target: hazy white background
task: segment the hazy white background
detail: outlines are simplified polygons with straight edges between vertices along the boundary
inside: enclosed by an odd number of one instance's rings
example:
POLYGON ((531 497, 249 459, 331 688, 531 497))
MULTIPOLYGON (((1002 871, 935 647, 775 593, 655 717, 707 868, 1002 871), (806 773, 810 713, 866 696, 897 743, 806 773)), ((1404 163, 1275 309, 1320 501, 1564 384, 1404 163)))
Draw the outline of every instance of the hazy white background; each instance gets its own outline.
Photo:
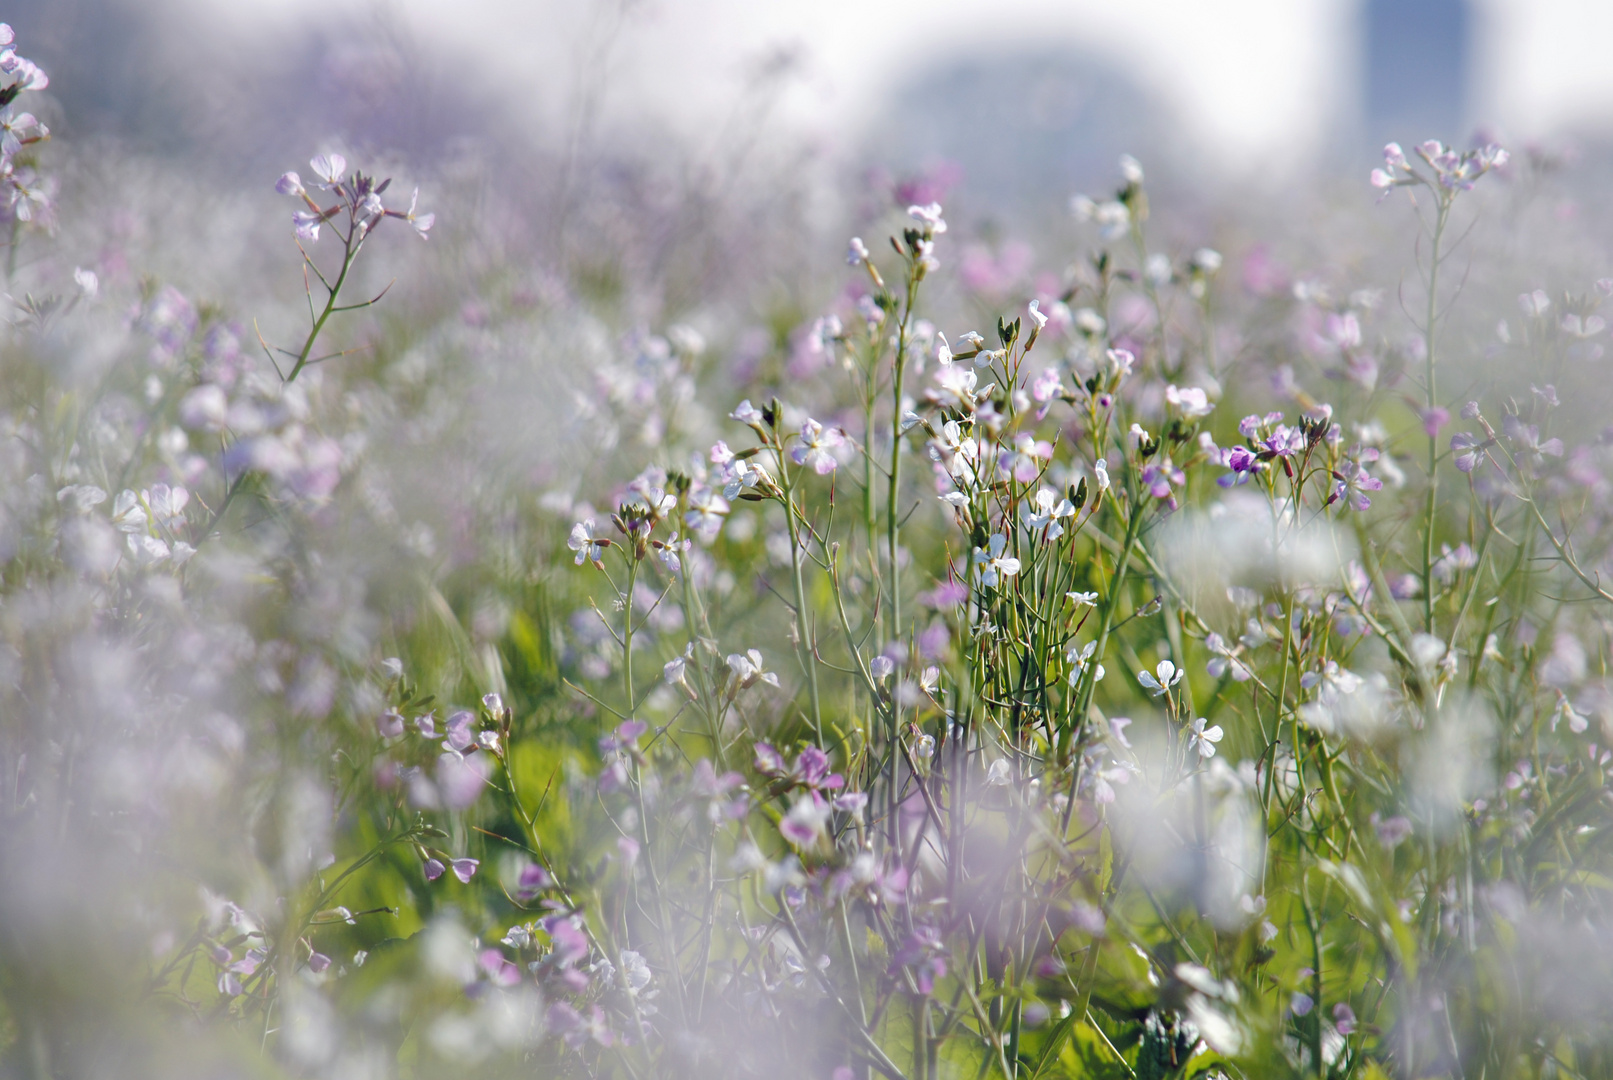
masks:
MULTIPOLYGON (((580 69, 609 74, 597 104, 606 123, 627 118, 696 137, 718 128, 737 106, 749 73, 768 56, 788 48, 800 59, 797 75, 777 107, 777 120, 834 144, 864 133, 860 123, 893 84, 922 65, 924 57, 969 46, 985 54, 1005 45, 1067 42, 1097 50, 1127 68, 1170 109, 1206 157, 1234 170, 1308 152, 1328 139, 1330 125, 1351 119, 1358 94, 1358 48, 1353 0, 691 0, 638 0, 614 31, 620 4, 611 0, 393 0, 373 6, 374 18, 407 24, 415 36, 476 60, 478 77, 493 73, 512 90, 531 96, 531 115, 557 117, 574 101, 580 69)), ((1613 111, 1613 3, 1606 0, 1477 0, 1471 109, 1510 137, 1543 135, 1569 125, 1598 124, 1613 111)), ((251 34, 319 18, 330 10, 327 0, 260 0, 256 3, 176 0, 191 18, 251 34)))

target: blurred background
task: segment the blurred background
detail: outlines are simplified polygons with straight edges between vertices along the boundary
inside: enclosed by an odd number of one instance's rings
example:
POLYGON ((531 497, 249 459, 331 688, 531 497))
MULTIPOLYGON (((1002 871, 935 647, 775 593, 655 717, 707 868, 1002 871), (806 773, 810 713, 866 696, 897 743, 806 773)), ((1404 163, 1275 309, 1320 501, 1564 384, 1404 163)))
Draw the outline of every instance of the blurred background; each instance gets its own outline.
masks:
POLYGON ((972 199, 1035 199, 1107 178, 1122 150, 1196 178, 1239 184, 1362 163, 1387 139, 1463 142, 1481 127, 1514 141, 1566 134, 1597 145, 1613 119, 1613 72, 1599 45, 1613 35, 1613 5, 1590 0, 883 0, 759 3, 735 0, 417 0, 339 6, 303 0, 234 4, 205 0, 20 0, 7 14, 51 72, 69 124, 240 168, 257 169, 286 142, 306 143, 308 131, 428 159, 463 153, 467 143, 519 134, 580 160, 605 148, 655 161, 670 172, 733 172, 755 154, 803 153, 827 168, 949 166, 972 199))

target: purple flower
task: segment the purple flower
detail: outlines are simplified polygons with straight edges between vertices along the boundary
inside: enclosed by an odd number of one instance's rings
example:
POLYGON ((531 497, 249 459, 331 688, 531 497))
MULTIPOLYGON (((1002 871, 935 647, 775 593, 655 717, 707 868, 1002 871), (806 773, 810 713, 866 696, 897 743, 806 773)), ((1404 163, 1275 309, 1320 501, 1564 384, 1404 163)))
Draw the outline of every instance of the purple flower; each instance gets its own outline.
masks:
POLYGON ((764 742, 758 742, 754 746, 755 765, 758 771, 768 775, 775 776, 782 775, 788 770, 783 757, 773 746, 764 742))
POLYGON ((459 858, 451 861, 451 868, 456 877, 463 883, 468 884, 479 866, 479 860, 470 858, 459 858))
POLYGON ((844 777, 829 772, 829 760, 825 752, 816 747, 806 747, 798 757, 793 775, 801 784, 814 789, 822 788, 837 789, 844 785, 844 777))
POLYGON ((322 973, 328 969, 332 962, 331 958, 324 954, 317 952, 313 952, 308 959, 308 968, 316 974, 322 973))
POLYGON ((1470 432, 1458 432, 1452 436, 1450 444, 1452 451, 1456 453, 1454 461, 1456 468, 1463 473, 1471 473, 1476 467, 1484 451, 1490 444, 1490 440, 1470 432))
POLYGON ((493 765, 484 754, 476 754, 469 757, 448 750, 439 756, 436 773, 437 785, 444 807, 451 810, 467 809, 477 801, 487 786, 493 765))
POLYGON ((424 872, 425 876, 428 881, 435 881, 443 874, 446 868, 444 864, 437 858, 433 857, 427 859, 424 865, 424 872))
POLYGON ((294 171, 288 171, 282 175, 276 183, 275 190, 282 195, 301 197, 306 197, 306 190, 301 181, 299 174, 294 171))
POLYGON ((939 935, 932 927, 917 926, 892 959, 892 972, 903 966, 911 970, 916 988, 923 995, 933 992, 935 980, 946 976, 947 968, 946 959, 938 954, 942 944, 939 935))
POLYGON ((1335 1005, 1332 1011, 1336 1029, 1341 1035, 1348 1035, 1354 1032, 1357 1023, 1357 1019, 1351 1007, 1346 1003, 1341 1002, 1335 1005))
POLYGON ((559 966, 568 967, 585 958, 589 952, 589 942, 577 915, 567 912, 562 912, 542 918, 538 924, 550 935, 553 945, 552 955, 559 966))
POLYGON ((311 242, 318 242, 321 225, 325 219, 323 214, 311 211, 303 210, 294 213, 293 220, 296 234, 299 238, 311 242))
POLYGON ((813 846, 824 834, 830 811, 829 806, 815 790, 797 800, 780 822, 779 831, 787 840, 804 847, 813 846))
POLYGON ((1437 436, 1439 430, 1449 422, 1450 415, 1447 409, 1436 406, 1432 408, 1426 408, 1419 411, 1419 415, 1426 433, 1431 438, 1437 436))
POLYGON ((937 585, 934 589, 920 595, 918 599, 921 604, 939 610, 949 609, 963 603, 968 598, 968 588, 962 581, 948 580, 937 585))
POLYGON ((1223 487, 1229 487, 1246 482, 1261 467, 1257 454, 1239 443, 1224 452, 1223 464, 1232 471, 1218 478, 1217 483, 1223 487))
MULTIPOLYGON (((1362 461, 1345 459, 1334 474, 1336 482, 1333 500, 1341 500, 1358 511, 1364 511, 1371 506, 1371 501, 1366 492, 1380 490, 1384 487, 1382 481, 1369 475, 1362 461)), ((1373 449, 1361 450, 1362 460, 1375 460, 1378 452, 1373 449)))
POLYGON ((1542 443, 1539 436, 1539 429, 1537 425, 1525 425, 1516 415, 1507 415, 1503 422, 1503 433, 1523 450, 1534 453, 1538 457, 1543 454, 1562 458, 1564 451, 1564 446, 1561 439, 1553 438, 1542 443))
POLYGON ((551 875, 541 866, 535 863, 528 863, 522 869, 518 877, 516 895, 518 900, 527 901, 535 897, 538 893, 551 887, 554 883, 551 875))
POLYGON ((447 719, 445 738, 446 744, 457 752, 463 752, 475 742, 475 735, 472 729, 476 718, 471 712, 461 710, 454 713, 447 719))
POLYGON ((1369 822, 1374 826, 1380 844, 1387 850, 1392 850, 1411 836, 1414 829, 1409 819, 1403 816, 1393 816, 1383 820, 1376 811, 1370 815, 1369 822))
POLYGON ((503 953, 495 948, 488 948, 481 951, 478 957, 478 965, 486 975, 490 981, 499 986, 508 987, 518 984, 521 980, 520 969, 504 957, 503 953))
POLYGON ((698 796, 709 799, 723 798, 729 791, 743 783, 743 778, 739 773, 730 771, 718 776, 709 759, 702 758, 695 766, 691 783, 691 791, 698 796))
POLYGON ((377 727, 380 734, 383 738, 396 738, 403 734, 405 727, 405 721, 403 716, 394 710, 388 710, 377 719, 377 727))
POLYGON ((1185 482, 1185 474, 1167 458, 1147 466, 1142 472, 1141 481, 1153 497, 1168 501, 1173 510, 1177 505, 1171 485, 1182 486, 1185 482))
POLYGON ((1262 456, 1280 458, 1292 455, 1302 450, 1305 445, 1305 437, 1300 428, 1280 424, 1273 428, 1270 434, 1260 442, 1262 456))

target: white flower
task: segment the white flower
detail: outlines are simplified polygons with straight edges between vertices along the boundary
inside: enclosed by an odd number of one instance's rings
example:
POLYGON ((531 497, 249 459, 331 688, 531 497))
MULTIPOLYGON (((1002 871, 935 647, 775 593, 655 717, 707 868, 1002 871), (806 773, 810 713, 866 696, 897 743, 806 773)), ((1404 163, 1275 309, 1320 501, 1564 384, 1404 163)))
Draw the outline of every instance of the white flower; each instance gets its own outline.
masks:
MULTIPOLYGON (((1096 646, 1096 640, 1089 642, 1079 650, 1073 647, 1066 653, 1066 659, 1072 666, 1069 683, 1073 686, 1088 667, 1096 646)), ((1093 675, 1094 683, 1103 679, 1106 673, 1104 666, 1096 663, 1093 675)))
POLYGON ((1218 633, 1210 632, 1205 639, 1205 646, 1214 656, 1206 663, 1206 670, 1212 677, 1220 678, 1230 671, 1234 681, 1243 682, 1251 678, 1253 673, 1243 661, 1237 658, 1234 651, 1218 633))
POLYGON ((1094 473, 1097 490, 1100 494, 1108 490, 1112 483, 1107 468, 1106 459, 1100 458, 1094 463, 1094 473))
POLYGON ((760 466, 749 460, 731 459, 718 465, 715 478, 723 484, 723 494, 726 499, 734 499, 744 490, 758 486, 766 479, 766 473, 760 466))
POLYGON ((1192 420, 1208 415, 1214 406, 1209 403, 1205 389, 1195 387, 1179 388, 1174 385, 1168 385, 1165 392, 1165 397, 1168 404, 1175 408, 1184 419, 1192 420))
POLYGON ((134 491, 126 489, 115 498, 111 517, 113 526, 126 534, 145 533, 147 526, 147 512, 141 504, 138 496, 134 491))
POLYGON ((777 674, 763 670, 763 659, 759 650, 749 649, 743 654, 731 654, 726 657, 726 661, 739 688, 747 688, 759 681, 775 687, 780 685, 777 674))
POLYGON ((580 566, 585 562, 600 563, 603 549, 610 541, 595 536, 593 518, 574 524, 568 539, 568 547, 576 553, 575 564, 580 566))
POLYGON ((1028 305, 1028 313, 1035 324, 1038 331, 1045 327, 1049 317, 1039 310, 1039 300, 1033 298, 1028 305))
POLYGON ((1119 167, 1123 178, 1130 184, 1142 184, 1144 177, 1144 173, 1139 161, 1130 154, 1122 154, 1119 160, 1119 167))
POLYGON ((888 657, 881 655, 873 658, 869 664, 869 671, 872 678, 877 681, 881 681, 889 677, 895 671, 895 662, 888 657))
POLYGON ((1566 720, 1570 730, 1577 735, 1588 730, 1589 723, 1588 719, 1577 711, 1562 692, 1558 690, 1559 698, 1558 706, 1552 720, 1552 729, 1555 730, 1559 721, 1566 720))
POLYGON ((690 660, 690 650, 683 655, 675 657, 663 666, 663 679, 667 685, 680 687, 692 700, 696 696, 688 681, 687 674, 687 667, 690 660))
POLYGON ((1055 492, 1045 487, 1039 490, 1034 498, 1034 507, 1028 504, 1023 511, 1027 527, 1034 531, 1043 529, 1047 530, 1045 538, 1050 541, 1062 536, 1065 530, 1058 519, 1074 516, 1075 507, 1066 499, 1059 499, 1055 492))
POLYGON ((1138 676, 1139 683, 1155 697, 1164 696, 1184 675, 1170 660, 1161 660, 1156 668, 1157 676, 1146 671, 1139 671, 1138 676))
POLYGON ((848 265, 855 266, 867 261, 870 257, 870 253, 860 237, 852 237, 848 245, 847 260, 848 265))
POLYGON ((1020 563, 1018 559, 1004 554, 1007 544, 1007 537, 1002 534, 993 534, 988 542, 988 549, 976 549, 975 554, 983 584, 989 587, 996 587, 1001 579, 1005 579, 1016 575, 1020 569, 1020 563))
POLYGON ((1341 667, 1334 661, 1328 660, 1321 671, 1308 671, 1301 676, 1300 683, 1303 688, 1310 689, 1321 686, 1319 697, 1331 700, 1339 694, 1352 694, 1360 687, 1362 680, 1360 676, 1341 667))
POLYGON ((1223 738, 1223 729, 1218 725, 1206 727, 1207 719, 1199 718, 1192 721, 1189 748, 1198 753, 1201 758, 1207 759, 1214 756, 1216 752, 1215 744, 1223 738))
POLYGON ((746 399, 729 414, 730 418, 753 427, 760 429, 764 422, 763 414, 746 399))
POLYGON ((1077 607, 1088 606, 1095 606, 1098 599, 1098 593, 1094 591, 1092 592, 1070 592, 1066 593, 1067 598, 1077 607))
POLYGON ((1007 786, 1010 781, 1010 766, 1007 758, 999 758, 991 763, 988 769, 985 782, 989 786, 1007 786))
POLYGON ((85 513, 106 500, 107 496, 105 491, 93 485, 71 485, 61 489, 57 494, 58 503, 66 510, 79 513, 85 513))
POLYGON ((702 486, 692 491, 689 496, 689 509, 685 515, 685 523, 708 545, 717 535, 730 508, 725 499, 709 489, 702 486))
POLYGON ((188 491, 182 485, 170 488, 167 484, 157 483, 147 492, 143 493, 153 519, 159 524, 173 532, 187 523, 183 512, 190 499, 188 491))
POLYGON ((928 231, 935 234, 945 233, 947 229, 946 223, 942 217, 942 206, 937 202, 932 202, 925 206, 913 205, 908 207, 907 212, 910 217, 928 227, 928 231))
POLYGON ((311 160, 310 164, 313 171, 322 181, 322 186, 329 188, 341 182, 345 175, 347 164, 346 160, 341 154, 321 155, 311 160))
POLYGON ((974 438, 963 435, 961 425, 955 420, 949 420, 943 426, 930 448, 930 456, 947 470, 948 474, 954 477, 972 477, 974 464, 978 458, 978 444, 974 438))
POLYGON ((1079 331, 1089 337, 1099 337, 1105 333, 1107 326, 1107 321, 1092 308, 1083 307, 1074 311, 1072 315, 1072 322, 1079 331))
POLYGON ((404 217, 422 240, 429 240, 428 233, 434 224, 435 218, 435 213, 416 214, 419 190, 415 188, 412 194, 409 208, 404 217))

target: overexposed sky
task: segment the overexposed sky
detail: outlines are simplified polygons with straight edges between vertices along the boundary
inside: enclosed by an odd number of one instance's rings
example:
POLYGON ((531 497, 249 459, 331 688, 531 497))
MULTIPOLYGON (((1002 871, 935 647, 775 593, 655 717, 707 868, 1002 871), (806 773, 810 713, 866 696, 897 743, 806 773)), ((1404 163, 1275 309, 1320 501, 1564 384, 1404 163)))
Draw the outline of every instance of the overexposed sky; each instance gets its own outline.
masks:
MULTIPOLYGON (((557 117, 577 93, 577 68, 608 67, 602 106, 605 117, 661 125, 696 137, 718 125, 740 104, 747 71, 780 46, 800 50, 800 76, 781 103, 779 117, 829 141, 852 140, 885 90, 922 65, 924 56, 971 48, 1011 63, 1015 45, 1069 43, 1099 49, 1175 110, 1196 146, 1218 161, 1256 163, 1316 147, 1329 137, 1328 122, 1354 101, 1356 0, 638 0, 615 31, 619 0, 380 0, 375 10, 409 22, 417 36, 474 59, 479 74, 491 74, 557 117)), ((1613 0, 1475 0, 1480 29, 1475 105, 1510 136, 1543 134, 1561 125, 1613 114, 1613 0)), ((326 0, 273 0, 223 7, 214 0, 179 0, 242 25, 316 18, 329 10, 326 0)))

